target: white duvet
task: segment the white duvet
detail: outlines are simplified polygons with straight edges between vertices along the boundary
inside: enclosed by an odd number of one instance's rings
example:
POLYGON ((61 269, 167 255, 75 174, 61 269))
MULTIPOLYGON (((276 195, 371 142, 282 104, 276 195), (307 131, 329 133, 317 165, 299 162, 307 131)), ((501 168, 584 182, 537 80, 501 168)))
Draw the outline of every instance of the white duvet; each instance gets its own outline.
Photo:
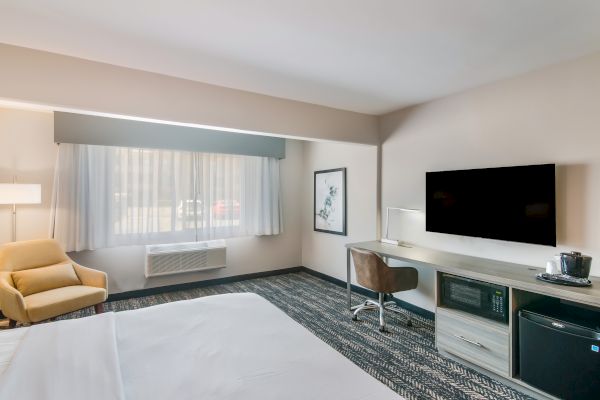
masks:
POLYGON ((330 347, 263 298, 255 294, 228 294, 172 303, 142 309, 33 326, 25 333, 6 370, 0 377, 0 399, 39 400, 43 399, 128 400, 177 399, 261 400, 265 399, 282 400, 338 399, 356 400, 399 399, 398 395, 330 347))

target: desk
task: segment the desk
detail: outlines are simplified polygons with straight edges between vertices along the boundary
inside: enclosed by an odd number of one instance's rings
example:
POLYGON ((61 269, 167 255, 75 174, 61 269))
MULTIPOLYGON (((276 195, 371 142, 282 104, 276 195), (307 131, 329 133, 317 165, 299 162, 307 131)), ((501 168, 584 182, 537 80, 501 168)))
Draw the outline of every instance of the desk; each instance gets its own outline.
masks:
POLYGON ((406 247, 384 244, 378 241, 371 241, 346 244, 347 254, 347 285, 348 307, 351 308, 351 286, 350 281, 351 261, 350 248, 356 248, 374 252, 382 257, 394 259, 432 268, 437 271, 497 284, 512 288, 595 306, 600 307, 600 278, 589 277, 593 284, 589 287, 574 287, 564 286, 543 282, 536 279, 535 275, 544 271, 543 269, 525 265, 506 262, 417 247, 406 247))
POLYGON ((393 259, 435 269, 435 285, 436 347, 442 352, 448 353, 468 363, 478 366, 500 378, 518 384, 537 394, 549 395, 527 384, 520 379, 518 364, 518 310, 541 299, 555 298, 551 301, 565 300, 589 306, 600 307, 600 278, 591 277, 592 287, 574 287, 562 286, 539 281, 534 276, 544 269, 530 266, 417 247, 410 248, 385 244, 378 241, 345 244, 347 255, 347 294, 348 308, 352 311, 351 294, 351 248, 371 251, 387 259, 393 259), (502 323, 446 307, 440 301, 440 280, 442 272, 508 287, 509 314, 508 323, 502 323))

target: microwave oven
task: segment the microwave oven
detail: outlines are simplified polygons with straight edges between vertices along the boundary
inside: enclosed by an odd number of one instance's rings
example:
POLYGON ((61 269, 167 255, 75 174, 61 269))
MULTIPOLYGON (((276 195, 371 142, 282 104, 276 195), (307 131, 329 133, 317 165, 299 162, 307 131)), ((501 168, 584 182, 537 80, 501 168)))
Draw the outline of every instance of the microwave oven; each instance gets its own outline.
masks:
POLYGON ((461 310, 479 316, 503 322, 508 322, 508 288, 504 286, 456 276, 444 273, 441 277, 441 296, 440 301, 441 305, 446 307, 461 310))

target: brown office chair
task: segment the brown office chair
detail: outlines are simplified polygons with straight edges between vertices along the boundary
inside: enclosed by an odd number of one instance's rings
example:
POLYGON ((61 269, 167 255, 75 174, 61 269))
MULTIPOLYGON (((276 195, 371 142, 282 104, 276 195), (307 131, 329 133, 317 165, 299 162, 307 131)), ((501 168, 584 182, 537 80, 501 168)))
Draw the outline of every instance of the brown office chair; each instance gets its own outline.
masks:
MULTIPOLYGON (((356 308, 353 314, 353 320, 358 320, 358 313, 364 310, 378 309, 380 324, 379 330, 385 333, 386 329, 385 323, 384 314, 386 310, 396 312, 399 310, 389 307, 396 304, 392 301, 385 302, 384 299, 385 294, 392 294, 397 292, 415 289, 418 283, 418 272, 415 268, 409 267, 389 267, 379 256, 372 252, 356 249, 350 249, 354 262, 356 273, 358 283, 362 286, 378 293, 379 302, 368 299, 361 305, 356 308)), ((412 326, 412 322, 409 315, 407 326, 412 326)))

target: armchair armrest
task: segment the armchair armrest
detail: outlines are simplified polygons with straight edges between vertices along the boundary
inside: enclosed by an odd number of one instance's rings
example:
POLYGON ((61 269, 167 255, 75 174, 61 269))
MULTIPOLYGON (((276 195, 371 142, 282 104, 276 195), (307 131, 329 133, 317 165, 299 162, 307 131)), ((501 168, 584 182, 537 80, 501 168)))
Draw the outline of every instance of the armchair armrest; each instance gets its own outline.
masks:
POLYGON ((22 295, 14 286, 9 272, 2 272, 0 275, 0 306, 4 315, 13 320, 23 322, 30 322, 26 312, 24 299, 22 295))
POLYGON ((73 266, 77 275, 81 281, 83 285, 95 287, 100 288, 107 290, 107 274, 101 271, 96 270, 89 268, 73 263, 73 266))

